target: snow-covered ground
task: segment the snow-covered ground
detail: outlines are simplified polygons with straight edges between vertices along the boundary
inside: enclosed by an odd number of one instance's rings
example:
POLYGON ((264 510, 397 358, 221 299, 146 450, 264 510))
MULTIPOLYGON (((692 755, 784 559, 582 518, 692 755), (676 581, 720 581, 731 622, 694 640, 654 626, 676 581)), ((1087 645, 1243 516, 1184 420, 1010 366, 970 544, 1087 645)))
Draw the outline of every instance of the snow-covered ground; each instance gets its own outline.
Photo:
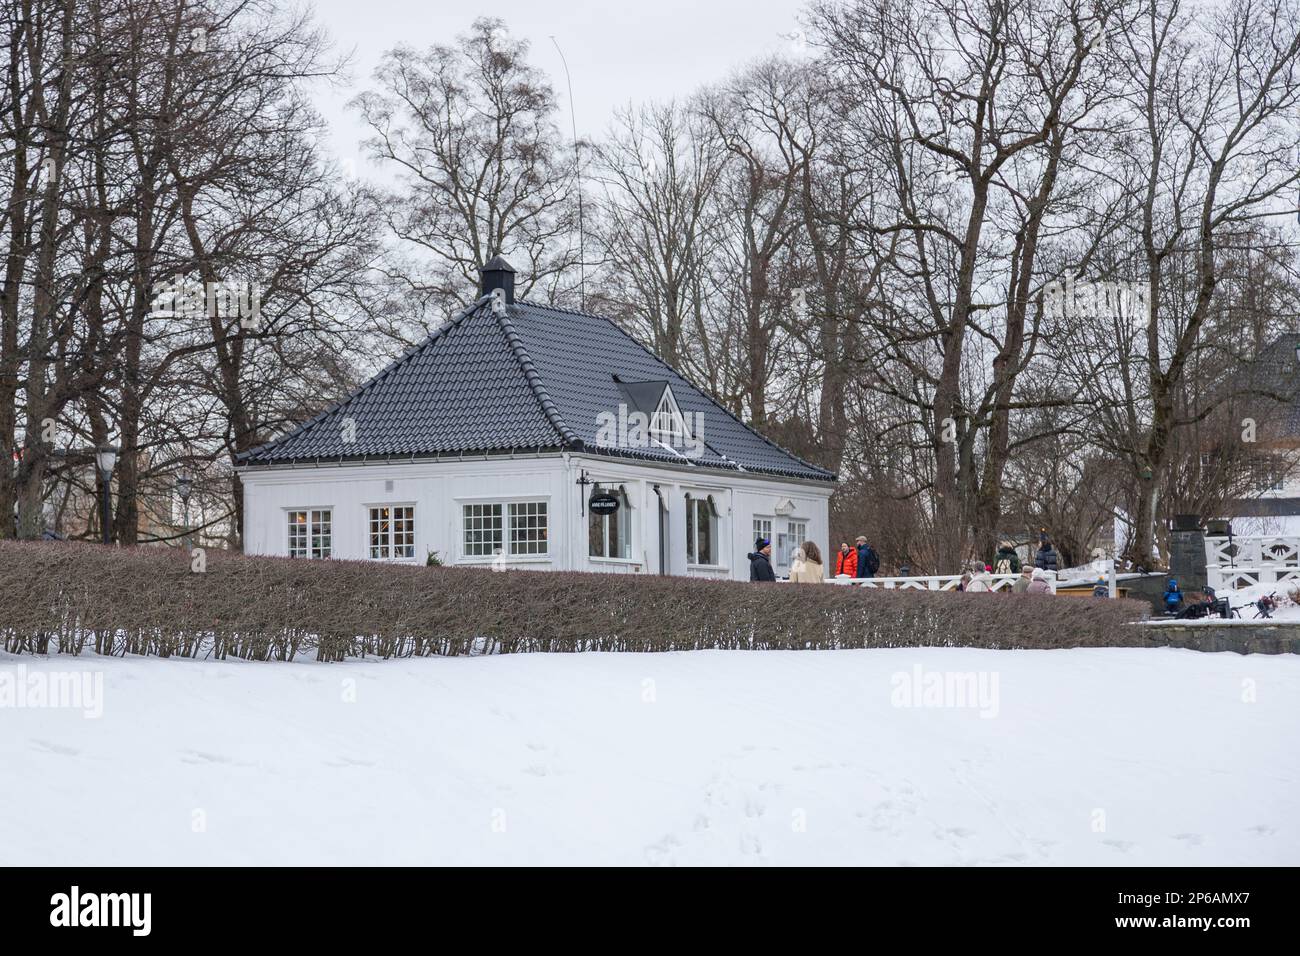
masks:
POLYGON ((1300 860, 1300 658, 1131 649, 1012 651, 937 648, 816 652, 530 655, 316 664, 0 656, 0 678, 10 690, 0 718, 0 861, 9 864, 1299 864, 1300 860), (54 675, 73 671, 88 678, 81 707, 37 708, 54 675))
POLYGON ((1279 605, 1272 613, 1271 620, 1293 622, 1300 621, 1300 607, 1288 596, 1293 585, 1264 584, 1224 591, 1219 596, 1228 598, 1233 608, 1239 609, 1240 619, 1245 621, 1262 620, 1262 618, 1256 618, 1257 610, 1254 605, 1260 598, 1272 595, 1278 600, 1279 605))

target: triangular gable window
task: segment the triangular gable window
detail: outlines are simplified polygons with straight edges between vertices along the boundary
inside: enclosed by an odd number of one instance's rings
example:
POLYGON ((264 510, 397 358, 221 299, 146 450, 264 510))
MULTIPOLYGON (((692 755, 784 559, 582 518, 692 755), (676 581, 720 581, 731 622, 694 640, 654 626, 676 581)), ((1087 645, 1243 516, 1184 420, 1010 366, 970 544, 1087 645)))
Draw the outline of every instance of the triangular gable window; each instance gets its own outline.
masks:
POLYGON ((690 437, 684 418, 669 386, 665 386, 663 394, 650 420, 650 434, 652 439, 674 448, 684 447, 690 437))

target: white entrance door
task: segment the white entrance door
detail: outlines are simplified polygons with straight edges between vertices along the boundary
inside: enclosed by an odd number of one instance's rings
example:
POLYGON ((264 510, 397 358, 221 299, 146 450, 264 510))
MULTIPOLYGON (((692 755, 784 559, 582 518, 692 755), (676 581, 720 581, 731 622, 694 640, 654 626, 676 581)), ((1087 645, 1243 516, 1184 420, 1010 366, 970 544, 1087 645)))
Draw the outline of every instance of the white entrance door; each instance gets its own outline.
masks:
POLYGON ((773 549, 777 568, 780 573, 788 574, 795 552, 807 538, 807 520, 791 518, 784 519, 785 529, 777 533, 773 549))

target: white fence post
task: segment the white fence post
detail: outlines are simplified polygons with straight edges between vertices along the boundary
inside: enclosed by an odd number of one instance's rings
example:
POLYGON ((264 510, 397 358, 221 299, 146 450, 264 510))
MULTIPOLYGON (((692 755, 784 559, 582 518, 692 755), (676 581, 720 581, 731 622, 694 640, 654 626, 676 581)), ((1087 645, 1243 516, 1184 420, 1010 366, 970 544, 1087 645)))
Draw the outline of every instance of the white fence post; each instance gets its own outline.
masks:
MULTIPOLYGON (((825 583, 879 589, 952 591, 961 583, 962 574, 900 577, 848 578, 828 578, 825 583)), ((984 576, 992 591, 1010 590, 1016 580, 1020 578, 1020 574, 989 574, 984 576)), ((1053 572, 1047 572, 1047 577, 1052 593, 1056 593, 1057 577, 1053 572)))

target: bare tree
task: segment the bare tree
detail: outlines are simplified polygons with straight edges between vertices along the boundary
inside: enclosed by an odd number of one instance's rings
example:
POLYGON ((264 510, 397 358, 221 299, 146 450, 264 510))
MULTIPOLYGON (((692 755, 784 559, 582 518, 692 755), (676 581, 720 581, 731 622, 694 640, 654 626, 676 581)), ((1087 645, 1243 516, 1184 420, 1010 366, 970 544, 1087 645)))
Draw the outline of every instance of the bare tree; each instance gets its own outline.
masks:
POLYGON ((580 256, 575 238, 577 187, 574 157, 555 126, 556 100, 549 80, 527 61, 528 43, 512 38, 501 20, 482 18, 454 46, 436 45, 422 53, 402 46, 388 53, 374 76, 380 88, 361 94, 353 103, 374 134, 366 143, 373 157, 398 171, 399 187, 384 197, 385 218, 399 241, 423 257, 419 265, 396 268, 396 274, 416 293, 437 297, 448 311, 474 296, 480 267, 493 255, 504 254, 519 271, 520 294, 536 291, 552 300, 562 298, 577 282, 569 273, 580 256))
POLYGON ((602 190, 596 204, 607 273, 601 287, 619 289, 620 309, 660 356, 676 367, 684 364, 688 336, 702 326, 706 297, 706 283, 717 241, 717 191, 726 158, 718 138, 693 110, 672 103, 622 112, 612 137, 599 148, 597 174, 602 190))

